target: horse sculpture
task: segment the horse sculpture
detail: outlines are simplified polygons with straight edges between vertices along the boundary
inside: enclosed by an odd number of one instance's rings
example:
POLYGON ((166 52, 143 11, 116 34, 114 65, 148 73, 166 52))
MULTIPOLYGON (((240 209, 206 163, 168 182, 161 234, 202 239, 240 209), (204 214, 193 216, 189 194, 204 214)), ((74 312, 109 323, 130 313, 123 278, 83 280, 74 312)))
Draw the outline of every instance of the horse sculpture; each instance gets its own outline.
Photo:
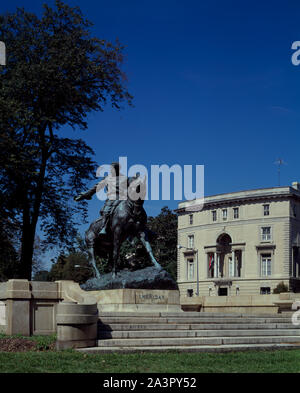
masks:
MULTIPOLYGON (((136 200, 130 199, 130 192, 128 192, 128 199, 119 201, 118 205, 113 209, 106 225, 106 234, 100 234, 101 230, 105 224, 102 217, 92 223, 86 233, 85 240, 92 258, 90 262, 94 270, 96 278, 100 278, 100 274, 96 266, 95 257, 109 257, 108 263, 112 268, 112 276, 115 277, 119 258, 120 247, 125 240, 132 240, 136 238, 140 239, 146 250, 154 266, 161 271, 161 265, 157 262, 153 254, 151 246, 148 239, 149 231, 146 226, 147 220, 147 215, 143 207, 144 201, 144 195, 142 195, 136 200)), ((146 177, 141 185, 138 185, 139 190, 145 190, 146 177)), ((133 184, 137 177, 129 179, 128 191, 133 184)))

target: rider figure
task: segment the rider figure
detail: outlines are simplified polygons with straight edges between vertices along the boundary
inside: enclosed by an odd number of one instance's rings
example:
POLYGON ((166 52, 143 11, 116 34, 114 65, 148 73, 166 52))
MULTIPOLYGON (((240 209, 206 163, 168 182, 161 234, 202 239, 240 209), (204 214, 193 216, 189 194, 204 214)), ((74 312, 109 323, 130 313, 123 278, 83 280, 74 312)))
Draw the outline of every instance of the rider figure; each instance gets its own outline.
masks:
POLYGON ((91 199, 94 194, 101 191, 104 187, 107 193, 107 198, 104 205, 100 211, 101 218, 100 216, 101 224, 103 221, 103 227, 99 234, 106 234, 106 228, 110 215, 115 207, 120 203, 120 200, 126 200, 127 198, 128 178, 120 173, 120 164, 116 162, 111 164, 111 173, 103 178, 99 183, 86 192, 80 194, 74 198, 77 202, 84 199, 91 199))

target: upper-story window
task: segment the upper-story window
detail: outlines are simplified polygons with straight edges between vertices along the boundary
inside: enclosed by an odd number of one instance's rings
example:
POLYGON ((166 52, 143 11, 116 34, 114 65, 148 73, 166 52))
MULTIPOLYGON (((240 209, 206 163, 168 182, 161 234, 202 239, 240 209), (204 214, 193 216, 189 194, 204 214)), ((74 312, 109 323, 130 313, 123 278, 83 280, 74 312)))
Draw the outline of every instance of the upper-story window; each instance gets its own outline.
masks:
POLYGON ((264 241, 271 241, 272 239, 271 227, 262 227, 261 230, 261 240, 264 241))
POLYGON ((233 215, 234 219, 238 219, 239 217, 239 208, 233 208, 233 215))
POLYGON ((213 222, 217 221, 217 211, 215 210, 213 211, 212 212, 212 221, 215 221, 213 222))
POLYGON ((194 235, 189 235, 188 238, 188 248, 193 249, 194 247, 194 235))
POLYGON ((193 225, 193 214, 189 215, 189 224, 192 225, 193 225))
POLYGON ((222 212, 222 214, 223 220, 227 220, 227 209, 223 209, 222 212))
POLYGON ((270 206, 269 204, 265 204, 264 206, 263 204, 263 210, 264 208, 263 213, 264 211, 264 216, 269 216, 270 214, 270 206))

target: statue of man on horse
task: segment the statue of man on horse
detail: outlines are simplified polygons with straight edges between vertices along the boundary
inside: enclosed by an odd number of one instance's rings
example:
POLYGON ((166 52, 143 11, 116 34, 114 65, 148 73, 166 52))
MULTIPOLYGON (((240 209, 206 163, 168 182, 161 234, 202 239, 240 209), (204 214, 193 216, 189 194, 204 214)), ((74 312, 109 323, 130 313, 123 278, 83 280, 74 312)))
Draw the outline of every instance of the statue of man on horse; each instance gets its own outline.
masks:
POLYGON ((145 194, 146 179, 142 180, 138 174, 130 179, 120 173, 120 164, 113 162, 111 166, 110 174, 89 190, 74 197, 75 201, 80 201, 86 199, 91 199, 93 195, 105 188, 107 193, 107 198, 104 205, 100 211, 100 217, 90 225, 85 237, 86 243, 92 257, 91 262, 97 279, 101 277, 96 265, 95 259, 96 255, 102 256, 109 255, 109 263, 113 266, 112 271, 115 276, 119 255, 120 245, 127 239, 139 238, 145 247, 150 257, 152 262, 158 269, 163 269, 154 257, 151 246, 148 240, 147 216, 143 206, 145 194))

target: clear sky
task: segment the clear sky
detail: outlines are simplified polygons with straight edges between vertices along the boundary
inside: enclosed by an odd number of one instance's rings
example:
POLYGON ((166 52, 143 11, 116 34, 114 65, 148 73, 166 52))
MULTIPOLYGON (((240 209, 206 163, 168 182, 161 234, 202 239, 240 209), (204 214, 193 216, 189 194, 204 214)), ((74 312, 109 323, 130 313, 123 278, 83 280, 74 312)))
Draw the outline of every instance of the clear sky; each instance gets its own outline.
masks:
MULTIPOLYGON (((300 66, 294 66, 291 61, 292 51, 291 46, 294 41, 300 41, 300 2, 296 0, 247 0, 243 1, 205 0, 153 0, 149 1, 137 0, 67 0, 67 4, 80 6, 85 16, 94 23, 94 35, 111 41, 117 38, 125 45, 126 58, 123 68, 128 78, 128 90, 134 97, 134 107, 117 112, 108 107, 103 113, 97 113, 89 116, 89 126, 87 131, 65 132, 75 137, 79 135, 95 150, 97 163, 109 163, 121 156, 127 156, 129 165, 142 164, 149 168, 151 164, 205 165, 205 194, 209 195, 247 189, 278 186, 277 166, 273 163, 280 157, 286 162, 281 171, 281 186, 300 179, 299 131, 300 121, 300 66)), ((3 6, 1 12, 14 10, 16 6, 22 6, 29 11, 40 13, 44 1, 24 0, 11 0, 3 6)), ((148 215, 156 215, 165 204, 175 209, 179 201, 146 201, 145 206, 148 215)), ((90 219, 97 217, 101 203, 95 197, 91 204, 90 219)))

